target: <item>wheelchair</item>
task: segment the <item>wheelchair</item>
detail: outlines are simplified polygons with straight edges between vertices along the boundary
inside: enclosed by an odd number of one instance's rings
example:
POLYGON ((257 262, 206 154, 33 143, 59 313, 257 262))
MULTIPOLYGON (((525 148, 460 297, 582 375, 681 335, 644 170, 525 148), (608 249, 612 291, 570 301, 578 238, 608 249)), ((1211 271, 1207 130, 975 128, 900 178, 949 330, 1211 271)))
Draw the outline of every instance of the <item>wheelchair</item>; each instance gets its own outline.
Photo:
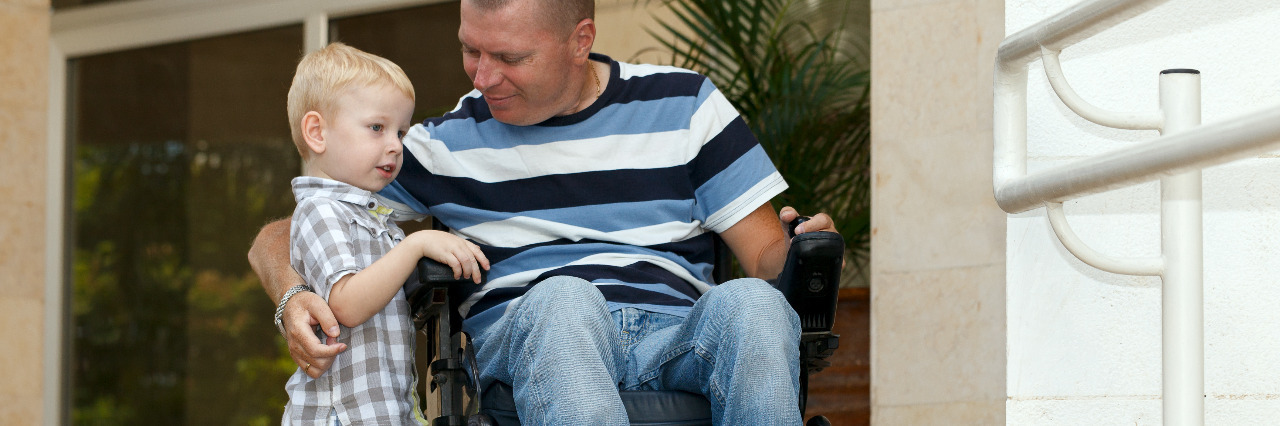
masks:
MULTIPOLYGON (((453 279, 451 268, 424 257, 405 285, 405 294, 409 301, 415 326, 427 337, 427 353, 423 359, 429 360, 429 382, 432 393, 437 390, 440 415, 432 420, 432 425, 519 425, 511 386, 498 382, 486 389, 477 389, 475 356, 462 345, 465 335, 461 331, 461 315, 456 311, 465 285, 475 286, 471 281, 453 279)), ((827 360, 839 345, 839 336, 832 333, 843 257, 843 238, 835 232, 809 232, 793 237, 783 272, 777 279, 770 281, 786 298, 801 320, 799 409, 803 419, 806 407, 809 375, 830 366, 827 360)), ((631 425, 666 426, 712 425, 710 403, 703 395, 681 391, 636 391, 619 391, 631 425)), ((730 279, 732 255, 725 244, 716 237, 713 277, 717 284, 730 279)), ((826 418, 819 415, 808 419, 807 426, 831 425, 826 418)), ((800 222, 790 223, 790 231, 800 222)), ((445 229, 437 221, 435 229, 445 229)))

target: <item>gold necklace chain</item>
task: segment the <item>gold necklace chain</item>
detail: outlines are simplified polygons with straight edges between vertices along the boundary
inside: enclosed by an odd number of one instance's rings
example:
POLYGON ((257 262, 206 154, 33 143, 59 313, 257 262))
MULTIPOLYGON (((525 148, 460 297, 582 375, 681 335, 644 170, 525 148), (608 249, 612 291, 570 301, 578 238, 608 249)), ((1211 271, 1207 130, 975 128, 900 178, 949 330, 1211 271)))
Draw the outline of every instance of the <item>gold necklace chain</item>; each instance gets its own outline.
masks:
POLYGON ((588 64, 589 68, 590 66, 591 73, 594 79, 596 84, 597 92, 596 97, 598 98, 602 93, 602 87, 595 65, 589 59, 588 64))

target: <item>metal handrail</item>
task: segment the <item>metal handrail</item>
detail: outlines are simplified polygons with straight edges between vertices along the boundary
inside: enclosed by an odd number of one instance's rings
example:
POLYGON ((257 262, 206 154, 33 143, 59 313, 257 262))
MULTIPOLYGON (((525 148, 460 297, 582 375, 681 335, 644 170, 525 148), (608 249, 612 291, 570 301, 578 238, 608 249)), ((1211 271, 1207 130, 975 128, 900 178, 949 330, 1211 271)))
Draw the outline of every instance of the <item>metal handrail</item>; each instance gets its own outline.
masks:
POLYGON ((1068 251, 1087 264, 1106 271, 1132 275, 1159 275, 1162 280, 1162 360, 1163 416, 1165 425, 1204 425, 1203 250, 1201 169, 1273 150, 1280 144, 1280 106, 1206 126, 1200 126, 1200 72, 1192 70, 1167 70, 1160 75, 1160 110, 1153 113, 1119 113, 1102 110, 1081 99, 1065 80, 1057 55, 1061 50, 1153 8, 1168 0, 1095 0, 1080 3, 1007 38, 999 47, 995 69, 994 150, 993 184, 997 204, 1008 213, 1019 213, 1045 205, 1053 230, 1068 251), (1039 57, 1043 60, 1047 77, 1056 94, 1074 112, 1096 124, 1125 129, 1159 129, 1163 135, 1157 139, 1034 173, 1027 174, 1027 65, 1039 57), (1068 199, 1161 179, 1161 256, 1154 258, 1119 258, 1103 255, 1084 244, 1068 226, 1060 204, 1068 199))
MULTIPOLYGON (((1020 213, 1040 207, 1043 202, 1061 202, 1087 195, 1154 180, 1179 171, 1200 169, 1259 154, 1275 148, 1274 142, 1280 139, 1280 107, 1199 128, 1186 134, 1171 135, 1088 159, 1027 175, 1026 126, 1027 64, 1049 53, 1055 55, 1063 49, 1164 3, 1169 0, 1095 0, 1080 3, 1006 38, 999 47, 995 66, 994 153, 994 172, 993 179, 996 201, 1007 213, 1020 213)), ((1063 79, 1061 86, 1069 88, 1063 79)))
MULTIPOLYGON (((1003 175, 1000 165, 996 166, 995 198, 1000 207, 1008 213, 1020 213, 1040 207, 1045 202, 1061 202, 1093 194, 1155 180, 1161 177, 1191 170, 1196 170, 1263 153, 1276 148, 1276 142, 1280 142, 1280 106, 1249 115, 1204 126, 1120 149, 1086 159, 1029 174, 1025 173, 1025 127, 1022 133, 1022 161, 1016 164, 1006 164, 1003 175)), ((995 142, 997 152, 1002 145, 1011 143, 997 138, 995 142)))

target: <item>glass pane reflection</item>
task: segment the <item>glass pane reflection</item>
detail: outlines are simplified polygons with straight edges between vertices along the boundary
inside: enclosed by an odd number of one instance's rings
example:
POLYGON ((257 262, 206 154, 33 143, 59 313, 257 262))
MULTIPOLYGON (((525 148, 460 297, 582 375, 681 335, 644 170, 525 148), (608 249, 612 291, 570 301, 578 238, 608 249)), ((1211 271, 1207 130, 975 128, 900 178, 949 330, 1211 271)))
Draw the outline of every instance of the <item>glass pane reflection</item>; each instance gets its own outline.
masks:
POLYGON ((330 24, 331 39, 389 59, 401 67, 414 85, 416 97, 415 121, 440 115, 452 109, 461 97, 472 90, 472 86, 462 67, 462 58, 457 34, 460 20, 459 2, 454 1, 400 10, 335 19, 330 24))
POLYGON ((81 58, 70 63, 73 233, 72 284, 72 422, 76 424, 278 424, 285 400, 284 383, 295 368, 269 319, 273 308, 244 258, 248 245, 262 223, 290 214, 293 204, 288 182, 301 168, 291 140, 283 105, 302 42, 300 25, 282 28, 81 58))

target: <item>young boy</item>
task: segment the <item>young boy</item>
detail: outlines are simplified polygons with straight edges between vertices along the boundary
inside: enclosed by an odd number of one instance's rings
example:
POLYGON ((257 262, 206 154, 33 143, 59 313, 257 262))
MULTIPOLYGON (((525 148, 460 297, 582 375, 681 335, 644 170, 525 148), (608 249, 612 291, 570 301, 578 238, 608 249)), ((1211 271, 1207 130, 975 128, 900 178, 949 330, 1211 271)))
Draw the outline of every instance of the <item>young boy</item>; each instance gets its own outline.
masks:
POLYGON ((288 97, 288 112, 293 139, 303 159, 305 174, 291 181, 297 204, 291 223, 291 263, 311 287, 298 286, 286 293, 286 298, 299 291, 313 291, 326 299, 343 328, 338 341, 347 345, 326 374, 312 380, 300 367, 285 385, 289 396, 282 424, 416 424, 424 421, 415 403, 414 332, 402 285, 423 255, 453 266, 455 275, 480 280, 480 268, 490 267, 479 247, 454 235, 437 231, 416 232, 407 236, 388 218, 390 210, 373 196, 397 176, 402 160, 401 138, 408 131, 414 106, 414 89, 401 69, 392 62, 336 42, 304 57, 298 66, 288 97))

